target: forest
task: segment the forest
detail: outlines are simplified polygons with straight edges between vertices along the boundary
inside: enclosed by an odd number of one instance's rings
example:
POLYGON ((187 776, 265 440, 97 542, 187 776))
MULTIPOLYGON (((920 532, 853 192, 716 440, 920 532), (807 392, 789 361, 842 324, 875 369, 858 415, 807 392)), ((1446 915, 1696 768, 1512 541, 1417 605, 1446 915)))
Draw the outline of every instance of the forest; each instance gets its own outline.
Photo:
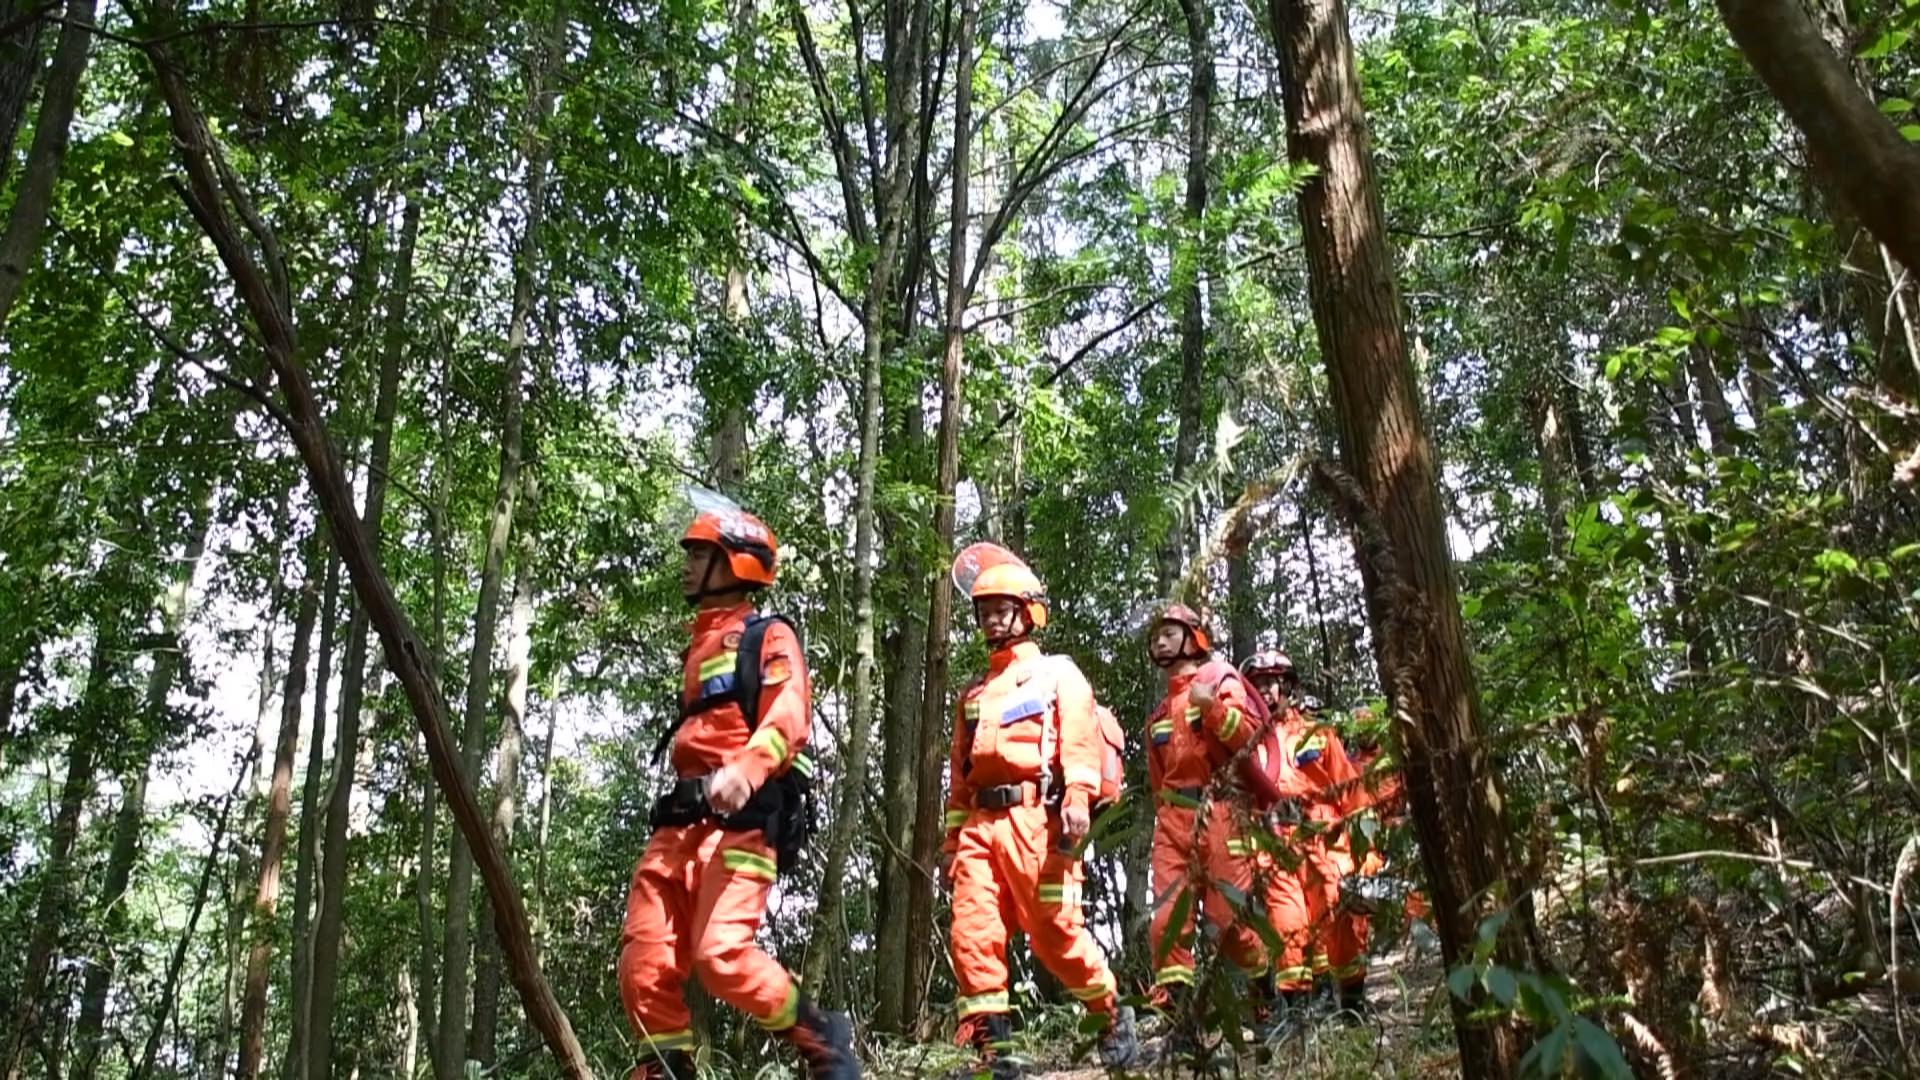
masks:
MULTIPOLYGON (((1228 1074, 1295 1076, 1900 1076, 1918 1069, 1920 807, 1912 732, 1920 681, 1920 1, 1903 0, 499 0, 0 0, 0 1036, 0 1078, 625 1077, 637 1054, 613 968, 688 644, 679 541, 690 491, 723 492, 779 535, 780 579, 757 603, 799 626, 812 681, 817 833, 771 899, 759 939, 821 1003, 850 1014, 868 1076, 963 1076, 939 853, 955 695, 988 660, 948 564, 971 541, 999 542, 1031 563, 1051 599, 1045 648, 1072 657, 1126 729, 1127 795, 1094 824, 1082 904, 1126 996, 1149 983, 1147 716, 1162 692, 1143 611, 1174 598, 1207 612, 1221 658, 1283 649, 1330 716, 1372 707, 1411 793, 1407 821, 1368 837, 1429 910, 1376 915, 1368 1022, 1320 1025, 1255 1055, 1230 1022, 1228 1074)), ((1012 993, 1023 1046, 1059 1078, 1098 1077, 1071 997, 1016 944, 1012 993)), ((738 1013, 696 994, 702 1077, 797 1076, 794 1059, 738 1013)))

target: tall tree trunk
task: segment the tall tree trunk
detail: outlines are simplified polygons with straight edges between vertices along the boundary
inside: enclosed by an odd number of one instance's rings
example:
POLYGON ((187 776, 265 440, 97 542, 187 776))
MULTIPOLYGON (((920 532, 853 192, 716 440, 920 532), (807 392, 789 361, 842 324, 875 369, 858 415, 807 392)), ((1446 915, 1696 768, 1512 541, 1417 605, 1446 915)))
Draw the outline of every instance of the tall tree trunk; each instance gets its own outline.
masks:
MULTIPOLYGON (((734 0, 732 22, 732 65, 730 96, 731 113, 730 134, 736 143, 744 146, 749 140, 749 118, 754 97, 757 6, 755 0, 734 0)), ((752 400, 740 401, 730 394, 714 426, 711 442, 711 476, 723 491, 737 492, 745 480, 748 409, 752 400)), ((749 232, 744 212, 736 208, 733 219, 734 239, 741 249, 728 259, 725 273, 723 302, 729 333, 737 347, 744 348, 744 333, 750 314, 747 268, 749 232)))
MULTIPOLYGON (((1171 473, 1172 488, 1178 493, 1192 468, 1201 432, 1207 334, 1202 286, 1206 247, 1202 225, 1209 198, 1208 177, 1215 70, 1210 34, 1210 9, 1204 0, 1182 0, 1189 64, 1185 191, 1182 216, 1172 266, 1180 307, 1181 368, 1176 434, 1171 473)), ((1178 506, 1160 554, 1157 591, 1164 596, 1178 583, 1184 563, 1187 505, 1178 506)))
POLYGON ((251 202, 242 183, 223 184, 216 178, 219 149, 162 44, 149 45, 153 76, 168 103, 175 146, 188 178, 180 193, 221 259, 252 322, 285 407, 281 426, 293 443, 350 574, 356 596, 381 634, 384 652, 428 745, 428 757, 462 834, 473 847, 478 868, 495 900, 496 924, 526 1013, 569 1080, 591 1080, 592 1070, 572 1026, 540 969, 510 866, 493 843, 475 794, 462 773, 430 654, 397 600, 374 546, 354 513, 353 496, 308 374, 297 353, 290 292, 275 289, 261 263, 278 264, 282 254, 271 230, 257 223, 252 229, 263 258, 258 261, 235 221, 236 212, 252 216, 251 202))
POLYGON ((1242 516, 1230 538, 1226 551, 1228 614, 1229 630, 1235 661, 1243 661, 1250 657, 1256 648, 1260 623, 1251 552, 1254 535, 1251 522, 1242 516))
MULTIPOLYGON (((350 618, 343 659, 341 700, 335 741, 334 764, 326 811, 318 891, 318 908, 313 927, 305 1080, 330 1080, 332 1065, 332 1021, 340 968, 350 811, 359 758, 361 715, 367 677, 369 614, 364 604, 356 604, 350 618)), ((358 526, 377 557, 381 549, 400 373, 401 349, 388 347, 382 351, 367 473, 365 504, 358 526)))
POLYGON ((1708 431, 1711 449, 1717 457, 1731 457, 1737 453, 1738 430, 1720 377, 1714 365, 1711 353, 1705 349, 1697 346, 1687 351, 1687 370, 1700 404, 1701 417, 1708 431))
POLYGON ((1820 174, 1836 196, 1911 273, 1920 274, 1920 146, 1907 141, 1854 79, 1846 64, 1831 50, 1799 0, 1716 0, 1736 44, 1806 140, 1811 155, 1820 165, 1820 174))
MULTIPOLYGON (((282 690, 280 722, 274 747, 261 844, 257 883, 252 899, 241 1015, 241 1032, 237 1080, 258 1080, 264 1057, 267 994, 281 880, 291 807, 292 784, 314 627, 319 615, 323 576, 331 556, 324 532, 316 529, 296 607, 292 641, 282 690)), ((316 702, 316 712, 324 712, 324 702, 316 702)))
POLYGON ((84 980, 77 1028, 78 1052, 75 1075, 82 1080, 91 1080, 97 1068, 108 996, 118 964, 117 950, 127 937, 127 894, 139 856, 152 754, 167 741, 166 705, 182 665, 181 632, 186 618, 192 577, 204 552, 209 513, 203 508, 169 587, 158 600, 163 630, 152 651, 152 665, 142 706, 139 763, 125 779, 101 895, 105 904, 103 938, 99 952, 93 957, 84 980))
POLYGON ((18 1080, 24 1075, 27 1055, 41 1044, 40 1026, 54 955, 59 943, 67 909, 73 849, 83 808, 94 782, 96 725, 105 725, 104 704, 116 666, 117 636, 104 622, 97 626, 81 720, 69 742, 66 771, 52 828, 46 864, 21 980, 16 992, 4 1059, 0 1059, 0 1078, 18 1080))
POLYGON ((329 538, 326 569, 321 588, 322 609, 315 677, 314 704, 302 790, 295 872, 289 1019, 290 1033, 283 1068, 283 1080, 300 1080, 305 1074, 311 1011, 311 966, 313 951, 311 916, 314 879, 319 859, 320 799, 331 676, 337 637, 340 559, 336 547, 329 538))
MULTIPOLYGON (((960 17, 953 54, 955 67, 954 137, 950 169, 949 240, 941 381, 941 414, 937 432, 934 528, 940 560, 931 579, 917 748, 914 858, 923 868, 936 864, 944 829, 942 778, 948 759, 947 682, 953 618, 951 576, 947 568, 955 539, 960 425, 962 417, 965 314, 968 301, 969 259, 968 255, 974 46, 978 16, 978 0, 960 0, 960 17)), ((910 954, 924 954, 933 930, 931 882, 916 884, 908 927, 910 954)), ((910 1016, 923 1013, 924 961, 910 968, 907 995, 910 1016)))
MULTIPOLYGON (((1373 165, 1343 0, 1270 0, 1267 12, 1279 62, 1291 161, 1316 169, 1297 199, 1309 269, 1310 301, 1329 380, 1343 459, 1357 485, 1363 511, 1377 516, 1404 595, 1387 596, 1377 587, 1392 587, 1372 557, 1361 560, 1383 684, 1391 689, 1423 865, 1448 963, 1464 957, 1493 896, 1521 896, 1510 879, 1504 805, 1487 755, 1437 482, 1437 470, 1421 411, 1373 165), (1418 604, 1419 616, 1408 618, 1408 603, 1418 604)), ((1520 1057, 1520 1038, 1511 1022, 1471 1020, 1466 1002, 1451 999, 1463 1074, 1488 1077, 1513 1075, 1520 1057)), ((1532 968, 1521 926, 1513 925, 1498 938, 1501 961, 1521 971, 1532 968)))
POLYGON ((4 235, 0 235, 0 328, 4 326, 27 272, 37 261, 46 220, 69 141, 69 131, 78 97, 79 85, 88 62, 96 0, 66 0, 62 28, 48 74, 26 166, 15 192, 4 235))
MULTIPOLYGON (((541 256, 541 234, 551 146, 544 133, 554 98, 551 78, 563 55, 564 8, 534 47, 528 70, 529 102, 522 137, 522 153, 527 169, 526 218, 516 258, 513 295, 506 337, 503 379, 500 466, 488 524, 468 669, 462 735, 462 770, 470 784, 477 778, 482 750, 504 564, 520 486, 524 362, 537 263, 541 256)), ((474 862, 467 840, 456 832, 451 843, 436 1059, 443 1080, 456 1080, 466 1047, 471 893, 474 862)))
MULTIPOLYGON (((495 789, 491 825, 495 844, 510 855, 521 790, 521 769, 529 695, 530 663, 535 602, 533 564, 537 554, 528 523, 523 520, 516 555, 514 597, 510 608, 505 707, 495 753, 495 789)), ((468 1055, 487 1069, 495 1064, 503 960, 497 938, 488 930, 491 919, 483 919, 474 990, 474 1018, 468 1055)), ((530 482, 525 516, 531 520, 537 496, 530 482)))
POLYGON ((142 1054, 132 1073, 133 1080, 143 1080, 152 1074, 162 1036, 169 1018, 173 1016, 187 952, 195 935, 225 843, 233 806, 246 786, 246 779, 253 766, 254 759, 251 751, 241 765, 233 787, 223 800, 209 849, 189 909, 189 917, 168 963, 142 1054))
MULTIPOLYGON (((27 21, 0 42, 0 188, 5 187, 13 162, 13 153, 18 131, 25 117, 40 67, 39 43, 45 20, 35 18, 27 21)), ((40 0, 0 0, 0 24, 10 24, 40 7, 40 0)))

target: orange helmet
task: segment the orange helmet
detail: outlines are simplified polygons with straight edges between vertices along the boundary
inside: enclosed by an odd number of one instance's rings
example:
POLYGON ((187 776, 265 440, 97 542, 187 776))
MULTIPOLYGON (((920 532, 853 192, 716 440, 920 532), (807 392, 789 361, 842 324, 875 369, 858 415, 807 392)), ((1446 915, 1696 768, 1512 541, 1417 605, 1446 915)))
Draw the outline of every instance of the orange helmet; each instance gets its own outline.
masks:
POLYGON ((1048 602, 1044 586, 1027 564, 1006 548, 990 542, 980 542, 968 546, 957 555, 951 569, 951 579, 956 589, 975 601, 990 597, 1007 597, 1022 601, 1032 628, 1037 630, 1048 625, 1048 602))
POLYGON ((683 534, 680 543, 684 548, 696 543, 707 543, 719 546, 726 554, 729 567, 736 578, 754 587, 772 586, 775 579, 778 550, 775 535, 759 518, 736 507, 728 509, 709 509, 699 512, 683 534))
POLYGON ((1186 628, 1193 652, 1204 656, 1212 651, 1210 636, 1204 620, 1195 610, 1185 604, 1173 603, 1162 610, 1153 625, 1156 631, 1162 624, 1173 623, 1186 628))
POLYGON ((976 576, 969 591, 969 598, 975 601, 991 597, 1010 597, 1024 602, 1028 619, 1035 630, 1045 628, 1048 620, 1048 602, 1043 584, 1027 565, 1016 563, 1002 563, 984 569, 976 576))
POLYGON ((1245 661, 1241 666, 1242 673, 1250 679, 1268 675, 1298 682, 1298 675, 1289 657, 1282 652, 1275 650, 1265 650, 1256 653, 1245 661))

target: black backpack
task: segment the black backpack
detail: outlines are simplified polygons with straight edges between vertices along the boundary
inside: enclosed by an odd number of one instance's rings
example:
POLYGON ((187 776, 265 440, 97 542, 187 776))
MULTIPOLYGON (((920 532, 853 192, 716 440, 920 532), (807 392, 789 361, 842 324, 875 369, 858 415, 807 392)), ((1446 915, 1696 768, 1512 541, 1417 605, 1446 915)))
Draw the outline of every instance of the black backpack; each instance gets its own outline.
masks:
MULTIPOLYGON (((817 830, 812 783, 816 763, 804 750, 795 755, 785 770, 769 779, 737 813, 717 818, 725 828, 762 831, 775 851, 778 871, 785 875, 797 868, 799 857, 817 830)), ((737 650, 733 688, 704 698, 691 710, 683 710, 655 745, 654 758, 656 763, 686 719, 728 702, 737 703, 750 731, 758 725, 761 695, 761 658, 767 633, 775 622, 786 625, 794 636, 804 663, 804 645, 799 630, 790 619, 778 614, 754 614, 747 618, 737 650)), ((656 807, 655 824, 684 824, 714 816, 711 811, 675 814, 656 807)))

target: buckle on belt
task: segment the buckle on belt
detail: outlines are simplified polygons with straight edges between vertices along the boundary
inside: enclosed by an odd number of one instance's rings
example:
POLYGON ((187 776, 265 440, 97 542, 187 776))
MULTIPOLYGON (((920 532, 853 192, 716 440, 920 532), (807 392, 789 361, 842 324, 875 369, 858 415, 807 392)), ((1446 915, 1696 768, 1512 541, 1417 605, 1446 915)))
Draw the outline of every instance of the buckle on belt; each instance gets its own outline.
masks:
POLYGON ((1024 804, 1028 784, 1012 784, 986 788, 976 793, 975 804, 977 808, 989 810, 1000 810, 1024 804))

